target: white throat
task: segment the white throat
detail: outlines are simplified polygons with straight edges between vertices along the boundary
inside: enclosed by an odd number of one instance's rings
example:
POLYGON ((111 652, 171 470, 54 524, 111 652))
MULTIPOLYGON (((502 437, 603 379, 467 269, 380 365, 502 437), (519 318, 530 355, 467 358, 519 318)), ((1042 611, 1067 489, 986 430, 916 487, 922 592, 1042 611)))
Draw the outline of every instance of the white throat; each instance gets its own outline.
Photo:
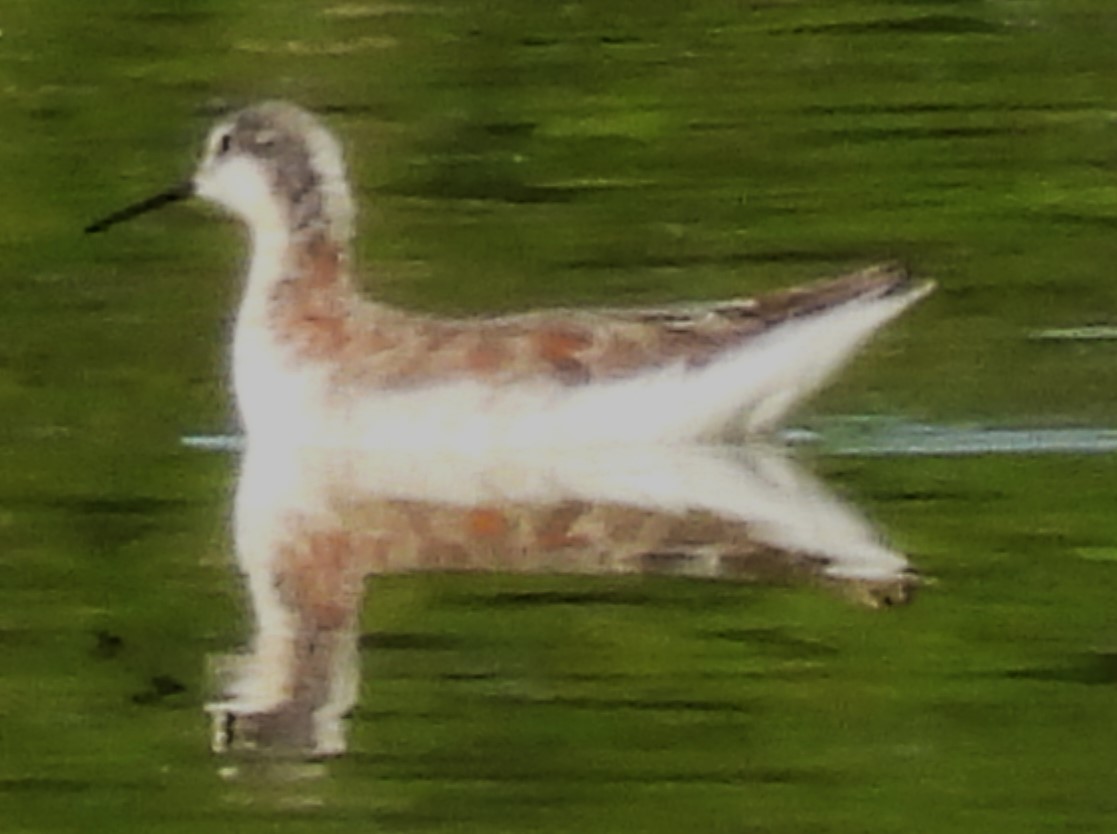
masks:
POLYGON ((252 252, 241 304, 236 318, 232 350, 232 381, 239 413, 248 438, 265 438, 272 435, 289 438, 304 438, 313 434, 321 419, 315 407, 323 401, 327 390, 323 372, 294 363, 274 325, 274 290, 287 275, 290 265, 291 234, 282 226, 256 225, 251 228, 252 252))
POLYGON ((247 314, 262 315, 268 294, 277 281, 282 277, 284 261, 290 241, 289 221, 286 210, 270 186, 265 172, 258 161, 245 157, 206 162, 195 176, 195 188, 198 195, 228 209, 246 224, 251 236, 250 266, 245 287, 240 319, 247 314))

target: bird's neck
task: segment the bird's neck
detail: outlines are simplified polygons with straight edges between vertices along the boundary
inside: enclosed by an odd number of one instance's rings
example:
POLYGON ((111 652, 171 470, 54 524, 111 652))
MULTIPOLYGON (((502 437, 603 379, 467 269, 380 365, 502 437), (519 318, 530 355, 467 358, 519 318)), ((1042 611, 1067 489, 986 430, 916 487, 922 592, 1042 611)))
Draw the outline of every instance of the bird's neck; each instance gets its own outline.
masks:
POLYGON ((320 227, 295 229, 273 226, 252 229, 252 253, 240 318, 250 318, 260 323, 275 317, 278 308, 294 305, 321 307, 327 303, 332 308, 357 300, 350 274, 348 242, 338 240, 320 227))

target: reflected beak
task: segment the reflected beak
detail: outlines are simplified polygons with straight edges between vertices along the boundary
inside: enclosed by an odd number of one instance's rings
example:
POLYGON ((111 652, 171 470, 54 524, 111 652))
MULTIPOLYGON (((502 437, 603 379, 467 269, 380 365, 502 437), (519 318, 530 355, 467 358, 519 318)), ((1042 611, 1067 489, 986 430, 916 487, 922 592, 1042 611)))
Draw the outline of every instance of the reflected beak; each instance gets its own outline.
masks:
POLYGON ((94 222, 85 227, 84 232, 88 234, 101 232, 116 224, 139 215, 188 198, 195 194, 195 188, 192 181, 185 181, 153 196, 124 208, 94 222))

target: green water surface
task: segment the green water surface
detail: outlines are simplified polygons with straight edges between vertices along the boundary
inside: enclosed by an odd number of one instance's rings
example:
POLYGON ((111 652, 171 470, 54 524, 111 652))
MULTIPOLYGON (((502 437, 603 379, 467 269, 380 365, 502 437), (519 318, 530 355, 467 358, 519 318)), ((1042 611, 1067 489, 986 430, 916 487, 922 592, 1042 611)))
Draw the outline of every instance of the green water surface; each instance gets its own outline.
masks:
POLYGON ((367 289, 383 300, 424 310, 469 313, 558 305, 654 303, 747 294, 893 257, 940 281, 939 293, 884 335, 801 419, 871 413, 945 424, 1117 426, 1117 343, 1030 340, 1036 330, 1117 324, 1117 6, 1105 0, 784 0, 780 2, 299 2, 295 0, 1 0, 0 5, 0 796, 0 831, 830 832, 1104 832, 1117 830, 1117 524, 1112 456, 815 459, 811 467, 870 515, 934 582, 907 608, 871 612, 815 590, 644 579, 419 576, 379 580, 367 595, 362 697, 347 758, 306 771, 276 762, 230 774, 206 746, 207 658, 243 643, 249 627, 225 529, 235 459, 183 448, 180 437, 233 426, 224 381, 226 335, 244 253, 241 233, 204 206, 178 206, 94 238, 79 234, 84 223, 184 176, 216 112, 262 98, 288 98, 325 115, 347 147, 362 207, 358 256, 367 289))

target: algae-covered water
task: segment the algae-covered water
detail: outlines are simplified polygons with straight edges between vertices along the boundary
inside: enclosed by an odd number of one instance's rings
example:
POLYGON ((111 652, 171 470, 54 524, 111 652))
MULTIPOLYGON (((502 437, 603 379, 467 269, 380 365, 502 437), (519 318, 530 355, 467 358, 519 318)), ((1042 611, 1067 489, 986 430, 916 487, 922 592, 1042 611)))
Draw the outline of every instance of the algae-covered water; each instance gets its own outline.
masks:
POLYGON ((1112 266, 1117 244, 1117 7, 1101 0, 598 3, 410 3, 4 0, 0 9, 0 831, 148 831, 807 832, 1110 831, 1117 822, 1117 523, 1113 508, 1117 461, 1103 444, 1019 454, 840 455, 849 415, 924 426, 1104 431, 1117 421, 1117 295, 1112 266), (829 441, 795 451, 802 464, 866 516, 929 580, 908 606, 874 611, 807 583, 743 584, 641 576, 412 575, 376 578, 363 601, 360 702, 348 722, 348 754, 326 763, 239 759, 209 751, 214 658, 244 644, 252 624, 227 537, 236 458, 183 445, 182 438, 232 430, 223 359, 244 244, 236 228, 203 206, 176 206, 95 238, 79 234, 86 222, 183 177, 215 113, 262 98, 289 98, 324 115, 346 145, 362 208, 358 256, 366 289, 392 304, 449 313, 692 300, 750 293, 893 258, 939 280, 939 292, 893 327, 796 420, 829 441))

